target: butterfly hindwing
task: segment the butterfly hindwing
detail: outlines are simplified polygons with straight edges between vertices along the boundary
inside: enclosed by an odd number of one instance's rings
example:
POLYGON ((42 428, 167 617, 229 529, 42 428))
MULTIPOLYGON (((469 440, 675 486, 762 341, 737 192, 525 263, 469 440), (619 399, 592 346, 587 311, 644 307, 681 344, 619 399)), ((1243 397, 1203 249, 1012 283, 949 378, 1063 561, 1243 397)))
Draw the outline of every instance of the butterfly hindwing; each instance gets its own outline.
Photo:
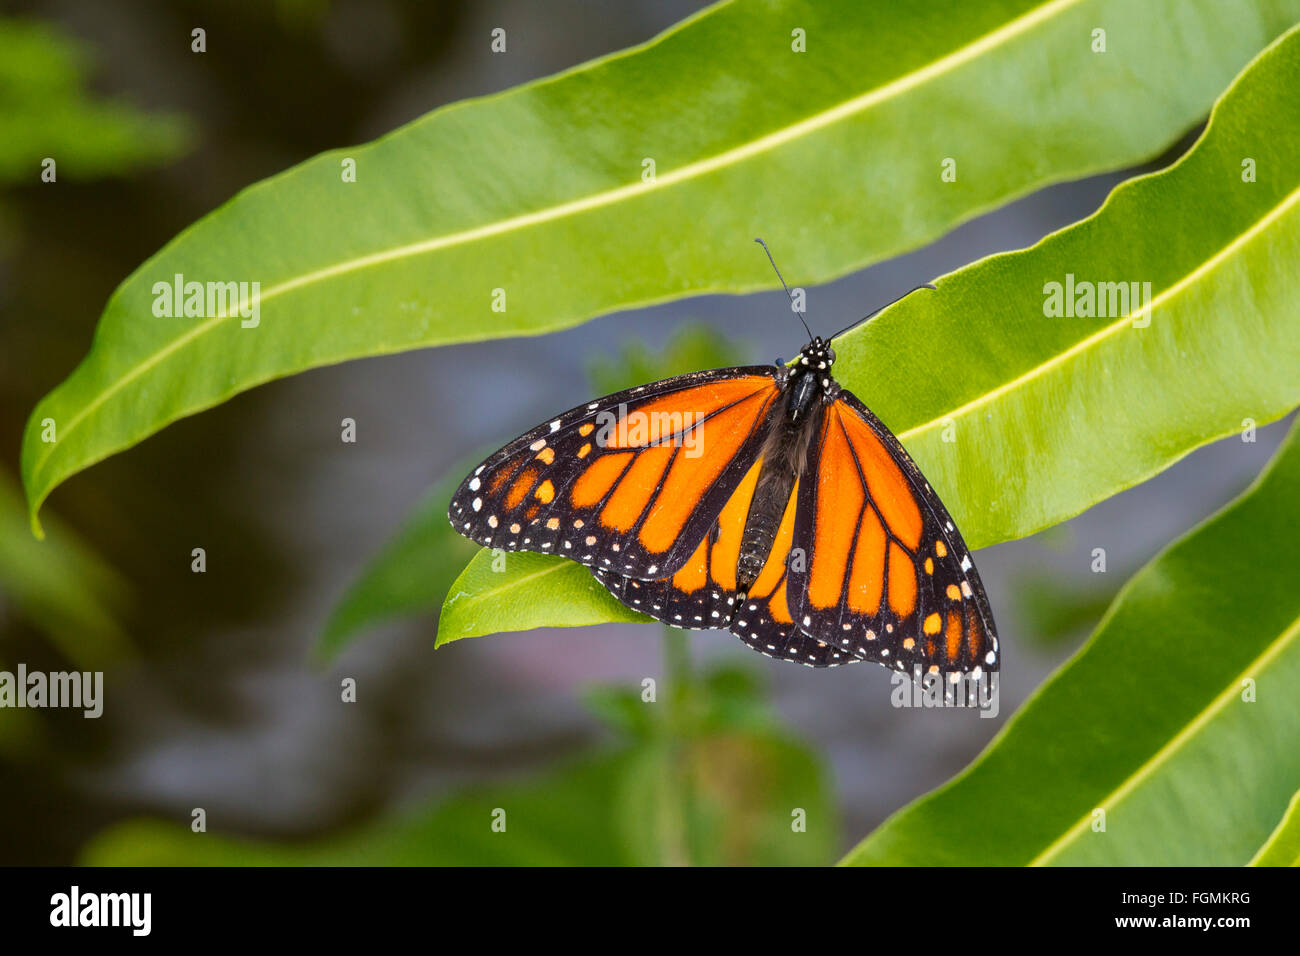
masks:
POLYGON ((829 666, 856 661, 857 657, 802 633, 789 615, 785 599, 785 564, 792 540, 796 496, 792 492, 773 546, 760 573, 744 597, 737 592, 737 568, 743 531, 763 463, 760 459, 754 464, 728 500, 708 534, 699 543, 691 557, 674 575, 647 582, 597 568, 592 571, 611 593, 628 606, 675 627, 699 629, 728 628, 751 647, 768 656, 815 666, 829 666))
POLYGON ((779 392, 771 367, 748 367, 696 372, 616 393, 550 419, 495 453, 467 477, 451 500, 449 515, 455 529, 486 547, 557 554, 625 576, 648 580, 678 571, 689 560, 758 456, 779 392))
POLYGON ((945 673, 998 670, 997 639, 985 594, 966 546, 946 510, 897 439, 850 393, 843 390, 827 405, 808 452, 794 525, 794 547, 802 560, 790 562, 787 591, 791 616, 806 634, 857 656, 910 672, 914 666, 945 673))

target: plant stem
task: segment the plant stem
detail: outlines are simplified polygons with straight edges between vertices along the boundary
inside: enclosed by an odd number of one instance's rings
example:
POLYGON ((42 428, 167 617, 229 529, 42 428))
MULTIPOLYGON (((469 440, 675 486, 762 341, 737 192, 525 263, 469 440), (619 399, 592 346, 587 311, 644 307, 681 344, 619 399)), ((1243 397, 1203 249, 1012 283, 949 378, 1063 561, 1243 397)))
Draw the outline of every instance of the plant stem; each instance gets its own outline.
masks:
POLYGON ((667 714, 664 723, 664 745, 668 769, 663 779, 661 792, 663 853, 667 865, 690 865, 691 859, 688 830, 692 795, 691 791, 689 754, 694 710, 694 689, 687 633, 683 630, 666 627, 664 639, 664 676, 667 683, 667 714))

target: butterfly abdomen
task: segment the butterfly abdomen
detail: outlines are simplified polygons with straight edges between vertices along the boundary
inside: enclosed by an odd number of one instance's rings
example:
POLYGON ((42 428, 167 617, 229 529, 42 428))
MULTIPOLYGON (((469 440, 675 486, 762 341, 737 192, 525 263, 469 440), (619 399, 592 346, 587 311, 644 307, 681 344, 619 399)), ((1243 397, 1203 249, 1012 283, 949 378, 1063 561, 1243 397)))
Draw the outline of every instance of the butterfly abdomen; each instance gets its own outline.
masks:
POLYGON ((781 456, 774 461, 768 458, 764 461, 746 520, 742 537, 736 577, 738 592, 746 594, 765 566, 797 476, 788 467, 781 456))

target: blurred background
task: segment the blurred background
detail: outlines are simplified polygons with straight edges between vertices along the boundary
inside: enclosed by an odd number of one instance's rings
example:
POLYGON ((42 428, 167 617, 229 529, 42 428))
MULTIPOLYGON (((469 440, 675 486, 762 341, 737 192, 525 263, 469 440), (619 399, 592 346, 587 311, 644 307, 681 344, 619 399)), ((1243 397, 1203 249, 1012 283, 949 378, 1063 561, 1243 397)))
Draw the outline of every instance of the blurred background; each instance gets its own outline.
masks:
MULTIPOLYGON (((503 634, 433 649, 437 615, 432 610, 364 629, 325 666, 311 656, 343 595, 444 477, 554 412, 636 379, 715 355, 721 364, 787 358, 803 341, 780 293, 697 299, 609 316, 560 334, 362 360, 269 384, 177 425, 72 479, 47 504, 48 542, 31 539, 17 482, 17 448, 30 409, 84 357, 106 297, 148 254, 243 187, 330 148, 365 142, 446 103, 507 88, 648 39, 705 5, 684 0, 408 1, 395 0, 5 0, 0 18, 0 174, 0 669, 106 670, 105 712, 0 710, 0 863, 160 861, 830 862, 901 805, 940 784, 971 760, 1034 688, 1082 642, 1124 580, 1157 550, 1246 487, 1280 442, 1286 423, 1202 449, 1157 477, 1048 532, 977 555, 1005 645, 1001 716, 891 709, 888 673, 870 665, 818 672, 757 657, 724 632, 694 632, 675 642, 647 624, 503 634), (481 854, 462 831, 483 830, 500 794, 547 815, 556 846, 481 854), (642 795, 663 783, 663 766, 685 767, 694 808, 676 816, 642 795), (808 834, 797 852, 754 836, 758 820, 788 821, 793 805, 808 809, 808 834), (648 718, 638 695, 645 677, 659 680, 663 717, 648 718), (196 807, 214 840, 183 850, 196 807), (591 820, 617 806, 606 846, 591 837, 591 820), (39 156, 58 156, 58 182, 41 182, 39 156), (508 55, 490 53, 490 30, 508 29, 508 55), (340 419, 356 419, 357 443, 339 442, 340 419), (207 573, 191 573, 191 549, 206 548, 207 573), (207 53, 190 52, 192 28, 206 29, 207 53), (356 679, 356 703, 340 702, 342 679, 356 679), (1106 572, 1093 572, 1093 548, 1106 549, 1106 572)), ((1095 210, 1127 171, 1051 188, 959 228, 937 244, 809 291, 809 321, 824 334, 918 284, 997 251, 1023 247, 1095 210)), ((428 605, 439 605, 449 579, 430 574, 428 605)), ((1192 141, 1190 136, 1149 168, 1163 167, 1192 141)))

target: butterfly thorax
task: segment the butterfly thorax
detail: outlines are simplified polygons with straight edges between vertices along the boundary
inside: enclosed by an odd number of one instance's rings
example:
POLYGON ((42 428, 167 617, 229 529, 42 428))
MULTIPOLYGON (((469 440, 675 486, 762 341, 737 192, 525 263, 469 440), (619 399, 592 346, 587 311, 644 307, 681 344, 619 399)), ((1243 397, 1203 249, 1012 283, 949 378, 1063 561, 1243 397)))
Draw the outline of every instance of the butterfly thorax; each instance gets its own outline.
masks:
POLYGON ((802 349, 798 358, 787 370, 786 388, 787 392, 786 416, 792 424, 804 422, 811 418, 823 401, 833 401, 840 388, 830 373, 835 360, 835 352, 828 342, 815 338, 802 349))

